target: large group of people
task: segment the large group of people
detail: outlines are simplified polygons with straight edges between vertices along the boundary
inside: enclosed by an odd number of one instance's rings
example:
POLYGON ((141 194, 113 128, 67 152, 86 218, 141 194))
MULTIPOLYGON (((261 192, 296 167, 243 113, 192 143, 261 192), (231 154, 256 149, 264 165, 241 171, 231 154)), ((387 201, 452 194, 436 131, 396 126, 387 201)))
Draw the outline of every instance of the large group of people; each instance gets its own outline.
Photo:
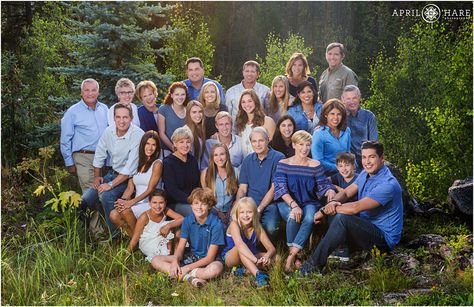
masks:
POLYGON ((118 80, 115 89, 118 102, 109 107, 98 101, 99 85, 95 79, 85 79, 81 85, 81 100, 66 111, 61 121, 61 149, 67 169, 71 174, 77 174, 82 192, 81 212, 87 213, 91 234, 96 237, 107 236, 111 240, 123 232, 131 238, 127 249, 131 252, 138 246, 153 268, 199 287, 228 268, 236 275, 250 274, 255 277, 257 286, 268 286, 269 279, 265 271, 275 262, 277 237, 281 226, 285 225, 288 250, 283 271, 302 275, 323 270, 329 256, 345 259, 356 249, 369 249, 375 246, 384 251, 390 251, 400 240, 403 220, 403 211, 400 186, 384 163, 383 145, 378 142, 376 119, 373 113, 360 107, 361 94, 357 84, 357 75, 342 63, 345 55, 344 45, 332 42, 326 49, 327 68, 318 82, 311 76, 308 61, 302 53, 294 53, 287 62, 285 75, 275 76, 270 88, 257 82, 260 72, 260 64, 252 60, 243 63, 241 82, 225 91, 217 81, 205 78, 203 63, 198 57, 189 58, 184 65, 189 79, 171 84, 162 103, 157 102, 158 93, 156 85, 150 80, 140 81, 136 87, 127 77, 118 80), (327 220, 328 230, 307 260, 301 259, 301 251, 308 246, 310 235, 322 220, 327 220), (100 227, 100 213, 105 218, 106 228, 100 227), (135 96, 142 105, 138 108, 133 101, 135 96))

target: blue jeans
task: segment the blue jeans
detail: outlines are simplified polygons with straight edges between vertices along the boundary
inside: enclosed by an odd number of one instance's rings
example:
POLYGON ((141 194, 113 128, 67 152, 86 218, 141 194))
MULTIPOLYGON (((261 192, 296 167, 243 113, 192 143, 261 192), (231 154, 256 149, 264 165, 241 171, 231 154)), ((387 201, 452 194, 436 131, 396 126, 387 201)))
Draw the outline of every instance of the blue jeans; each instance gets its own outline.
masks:
POLYGON ((312 254, 303 265, 300 271, 304 274, 317 270, 321 270, 326 265, 328 256, 342 243, 346 240, 349 246, 355 246, 361 249, 368 250, 372 249, 374 245, 382 251, 389 251, 390 249, 386 242, 382 231, 369 221, 360 217, 354 215, 336 214, 330 225, 326 234, 317 246, 312 254))
POLYGON ((317 209, 316 204, 309 204, 302 207, 303 212, 302 216, 301 223, 297 223, 293 218, 290 218, 291 209, 286 202, 278 203, 278 208, 282 219, 286 221, 286 240, 289 247, 293 246, 302 250, 311 233, 313 228, 313 224, 314 215, 317 209))
MULTIPOLYGON (((82 199, 81 209, 88 207, 92 209, 97 208, 99 201, 104 209, 106 223, 107 223, 111 235, 114 236, 118 233, 116 226, 110 221, 110 212, 114 209, 115 201, 120 197, 121 197, 127 186, 127 180, 126 180, 120 184, 112 189, 99 194, 97 189, 91 188, 87 189, 83 194, 82 199)), ((103 183, 107 183, 110 182, 118 176, 111 171, 109 171, 104 177, 103 183)))
MULTIPOLYGON (((260 219, 263 227, 270 238, 274 238, 279 230, 280 216, 278 209, 278 203, 271 203, 259 214, 261 215, 260 219)), ((272 242, 274 242, 273 239, 272 242)))
POLYGON ((169 204, 168 207, 178 213, 185 217, 193 213, 192 209, 191 204, 185 203, 175 203, 173 204, 169 204))

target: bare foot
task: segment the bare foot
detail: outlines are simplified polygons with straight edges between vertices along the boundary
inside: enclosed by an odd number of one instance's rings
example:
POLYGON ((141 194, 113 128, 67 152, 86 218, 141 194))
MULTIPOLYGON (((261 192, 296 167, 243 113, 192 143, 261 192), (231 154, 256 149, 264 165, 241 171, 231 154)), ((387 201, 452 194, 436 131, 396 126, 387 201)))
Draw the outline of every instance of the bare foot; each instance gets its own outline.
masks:
POLYGON ((296 255, 290 253, 287 258, 285 263, 284 270, 285 273, 291 273, 293 270, 296 255))

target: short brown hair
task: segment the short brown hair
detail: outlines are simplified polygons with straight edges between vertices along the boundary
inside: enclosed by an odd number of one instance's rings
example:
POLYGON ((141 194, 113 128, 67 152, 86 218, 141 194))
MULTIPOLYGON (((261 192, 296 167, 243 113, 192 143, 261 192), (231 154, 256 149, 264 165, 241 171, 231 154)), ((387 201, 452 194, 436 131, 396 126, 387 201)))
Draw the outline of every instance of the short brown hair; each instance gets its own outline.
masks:
POLYGON ((244 71, 245 67, 249 66, 253 66, 255 67, 257 72, 260 73, 260 64, 257 62, 253 60, 248 60, 250 61, 246 61, 243 65, 242 71, 243 69, 244 71))
POLYGON ((117 110, 123 108, 128 110, 129 114, 130 117, 133 118, 133 114, 131 106, 121 103, 117 103, 116 105, 115 103, 114 110, 114 118, 116 114, 116 112, 117 110))
POLYGON ((191 205, 194 200, 197 200, 208 205, 210 209, 211 208, 215 206, 217 202, 216 198, 214 194, 210 188, 195 188, 191 193, 187 200, 191 205))
POLYGON ((332 49, 338 47, 339 47, 340 51, 342 56, 345 56, 345 49, 343 44, 341 43, 333 42, 328 45, 326 49, 326 53, 332 49))
POLYGON ((189 64, 192 63, 199 63, 201 68, 204 68, 203 63, 201 59, 197 57, 192 57, 187 59, 185 65, 186 69, 187 69, 189 64))
POLYGON ((355 156, 353 153, 349 152, 338 152, 336 156, 336 164, 340 163, 338 162, 343 162, 355 165, 355 156))

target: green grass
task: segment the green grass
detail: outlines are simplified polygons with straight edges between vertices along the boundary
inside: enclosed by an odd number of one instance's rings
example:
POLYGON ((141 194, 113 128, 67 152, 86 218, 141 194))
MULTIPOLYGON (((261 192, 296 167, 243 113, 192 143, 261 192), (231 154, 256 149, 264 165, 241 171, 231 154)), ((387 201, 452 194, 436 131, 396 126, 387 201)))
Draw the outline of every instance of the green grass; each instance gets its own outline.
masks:
MULTIPOLYGON (((392 292, 404 292, 416 286, 413 277, 407 276, 399 269, 401 264, 389 257, 379 255, 370 259, 370 270, 359 268, 348 273, 338 269, 331 264, 328 273, 322 276, 312 275, 301 279, 292 277, 286 280, 282 273, 282 260, 278 261, 269 272, 271 288, 255 289, 253 277, 238 278, 228 272, 199 291, 188 284, 171 281, 166 276, 151 269, 139 250, 130 255, 126 254, 127 239, 109 244, 91 244, 86 238, 86 232, 81 223, 63 221, 76 221, 75 216, 54 220, 43 220, 39 225, 32 221, 22 235, 2 237, 2 295, 1 304, 6 305, 220 305, 364 305, 383 304, 382 294, 392 292)), ((400 304, 417 305, 472 305, 472 268, 463 272, 454 269, 434 276, 437 285, 430 294, 413 294, 400 304)), ((450 230, 443 233, 451 238, 453 246, 462 245, 464 229, 452 225, 450 230)), ((420 229, 429 230, 423 221, 417 224, 420 229)), ((425 250, 413 250, 414 254, 425 255, 425 250)), ((284 257, 284 250, 279 246, 279 254, 284 257)), ((438 225, 433 225, 432 229, 443 229, 438 225)))

